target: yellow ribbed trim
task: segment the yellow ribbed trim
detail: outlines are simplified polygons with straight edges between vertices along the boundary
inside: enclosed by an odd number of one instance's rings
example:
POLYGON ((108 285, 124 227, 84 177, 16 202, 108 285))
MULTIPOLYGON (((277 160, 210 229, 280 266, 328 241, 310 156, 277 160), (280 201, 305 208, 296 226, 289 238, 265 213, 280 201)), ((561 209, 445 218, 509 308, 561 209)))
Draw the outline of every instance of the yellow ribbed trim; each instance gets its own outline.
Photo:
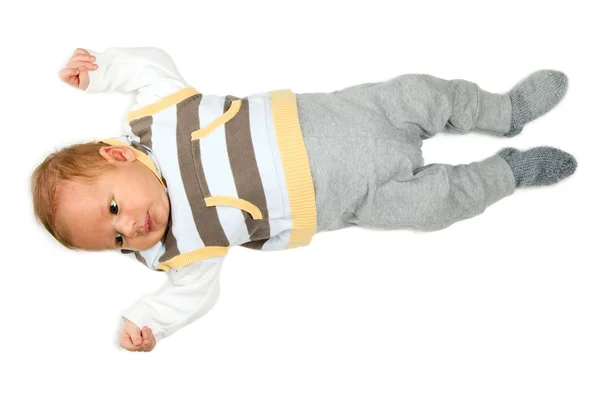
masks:
POLYGON ((229 247, 215 246, 209 246, 178 255, 165 262, 160 263, 157 268, 164 271, 167 271, 172 268, 177 269, 210 257, 223 256, 227 254, 229 247))
POLYGON ((204 127, 191 133, 192 140, 197 140, 203 137, 207 136, 220 126, 223 125, 230 120, 239 112, 241 105, 241 100, 234 100, 227 111, 221 115, 204 127))
POLYGON ((317 221, 315 197, 308 157, 303 138, 298 117, 296 98, 295 94, 289 90, 270 91, 272 111, 275 130, 286 181, 292 217, 292 230, 289 244, 285 249, 308 245, 316 231, 317 221))
POLYGON ((108 139, 100 140, 100 142, 108 144, 112 146, 122 146, 127 147, 134 151, 137 160, 139 161, 151 170, 165 188, 166 186, 159 174, 158 171, 149 156, 138 150, 128 144, 117 139, 110 138, 108 139))
POLYGON ((251 214, 252 218, 256 220, 263 218, 262 213, 259 208, 250 202, 242 199, 228 196, 214 196, 205 198, 206 206, 214 206, 218 205, 231 206, 245 211, 251 214))
POLYGON ((132 111, 128 113, 127 118, 128 122, 137 119, 147 116, 153 115, 192 96, 196 94, 200 94, 196 89, 192 88, 185 88, 164 98, 153 104, 148 105, 136 110, 132 111))

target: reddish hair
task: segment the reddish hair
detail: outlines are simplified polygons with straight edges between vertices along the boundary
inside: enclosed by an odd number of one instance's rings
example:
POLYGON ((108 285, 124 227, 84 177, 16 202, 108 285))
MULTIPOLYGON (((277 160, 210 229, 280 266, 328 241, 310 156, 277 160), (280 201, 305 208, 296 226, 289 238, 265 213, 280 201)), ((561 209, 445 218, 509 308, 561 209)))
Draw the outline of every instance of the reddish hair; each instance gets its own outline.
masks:
POLYGON ((93 182, 104 172, 114 167, 100 155, 100 149, 110 145, 96 142, 90 142, 68 146, 51 154, 34 170, 31 179, 31 190, 33 198, 34 212, 38 220, 54 238, 67 248, 77 249, 66 232, 65 226, 57 220, 56 216, 59 200, 58 189, 61 184, 70 181, 81 181, 89 183, 93 182))

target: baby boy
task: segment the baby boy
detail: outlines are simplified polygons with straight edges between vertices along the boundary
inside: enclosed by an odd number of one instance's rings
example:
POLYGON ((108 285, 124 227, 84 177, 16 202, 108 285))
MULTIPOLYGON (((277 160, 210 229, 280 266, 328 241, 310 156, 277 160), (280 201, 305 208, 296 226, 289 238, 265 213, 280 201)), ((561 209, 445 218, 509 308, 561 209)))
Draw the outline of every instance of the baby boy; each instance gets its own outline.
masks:
POLYGON ((136 100, 122 136, 70 146, 48 156, 34 171, 31 182, 35 216, 60 243, 71 249, 98 250, 117 249, 153 269, 166 272, 169 282, 157 294, 145 297, 124 312, 120 345, 130 351, 151 351, 158 341, 207 313, 219 295, 219 271, 229 248, 237 245, 256 250, 279 250, 308 245, 315 233, 355 226, 392 229, 410 227, 433 231, 483 212, 487 207, 521 187, 555 184, 572 174, 578 165, 572 156, 555 148, 538 147, 523 151, 508 147, 485 159, 465 165, 424 164, 421 149, 422 141, 440 132, 466 133, 474 130, 508 138, 520 133, 525 124, 549 111, 565 96, 568 78, 561 72, 546 70, 533 73, 506 94, 493 94, 465 80, 445 80, 427 75, 403 75, 383 82, 358 85, 330 93, 295 94, 287 89, 239 97, 201 94, 185 82, 167 53, 155 48, 109 48, 103 54, 78 48, 60 74, 61 80, 88 92, 136 92, 136 100))

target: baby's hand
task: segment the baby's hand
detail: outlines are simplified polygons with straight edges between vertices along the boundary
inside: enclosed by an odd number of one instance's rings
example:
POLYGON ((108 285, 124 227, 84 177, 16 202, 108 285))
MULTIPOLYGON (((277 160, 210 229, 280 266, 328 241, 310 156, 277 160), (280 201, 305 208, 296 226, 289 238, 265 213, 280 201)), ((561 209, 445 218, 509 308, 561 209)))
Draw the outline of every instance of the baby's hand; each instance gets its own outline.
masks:
POLYGON ((156 340, 150 328, 144 326, 141 331, 137 325, 126 319, 120 337, 120 346, 125 349, 131 351, 142 351, 149 352, 156 346, 156 340))
POLYGON ((86 90, 89 84, 89 77, 88 70, 94 70, 98 68, 97 64, 93 64, 95 57, 90 55, 85 49, 77 48, 64 69, 60 71, 59 75, 62 80, 70 85, 83 90, 86 90))

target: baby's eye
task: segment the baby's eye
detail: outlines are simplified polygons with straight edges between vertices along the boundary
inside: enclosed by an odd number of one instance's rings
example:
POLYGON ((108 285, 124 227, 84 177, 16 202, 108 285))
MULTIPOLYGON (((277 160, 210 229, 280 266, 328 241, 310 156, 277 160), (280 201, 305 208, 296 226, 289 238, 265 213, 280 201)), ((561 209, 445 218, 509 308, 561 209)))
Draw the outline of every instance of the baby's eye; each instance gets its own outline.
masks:
POLYGON ((116 233, 116 242, 118 246, 122 246, 123 242, 123 238, 120 233, 116 233))
POLYGON ((118 207, 115 200, 113 198, 110 203, 109 209, 111 214, 118 214, 118 207))

